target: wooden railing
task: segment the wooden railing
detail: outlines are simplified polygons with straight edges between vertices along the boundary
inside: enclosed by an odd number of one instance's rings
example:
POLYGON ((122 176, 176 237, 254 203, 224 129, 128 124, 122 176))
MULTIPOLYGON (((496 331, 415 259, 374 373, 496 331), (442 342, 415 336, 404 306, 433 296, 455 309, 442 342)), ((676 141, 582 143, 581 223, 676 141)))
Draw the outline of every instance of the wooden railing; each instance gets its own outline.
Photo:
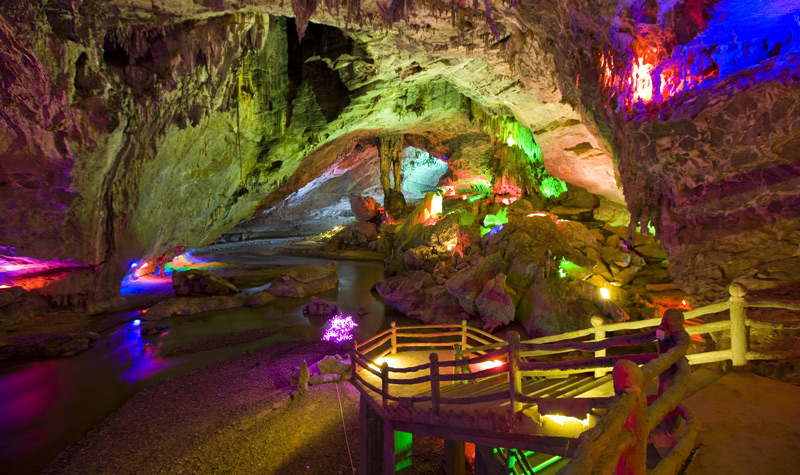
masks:
MULTIPOLYGON (((766 330, 775 330, 800 329, 799 326, 756 321, 746 317, 746 308, 770 308, 800 311, 800 302, 776 300, 762 300, 746 299, 746 290, 741 285, 733 284, 729 287, 730 299, 698 308, 683 313, 685 320, 711 314, 728 311, 730 315, 729 319, 716 322, 687 326, 686 330, 689 335, 699 335, 725 331, 730 331, 731 348, 727 349, 686 355, 691 365, 731 360, 734 368, 746 367, 747 361, 782 358, 783 354, 766 354, 750 350, 748 343, 748 332, 751 327, 766 330)), ((651 328, 660 325, 660 320, 653 319, 604 325, 602 318, 594 317, 590 328, 529 340, 525 343, 549 343, 584 338, 592 336, 594 341, 604 341, 609 333, 651 328)), ((605 356, 605 349, 598 349, 594 354, 597 359, 605 356)), ((528 356, 537 356, 555 353, 542 351, 529 354, 528 356)), ((611 366, 598 369, 596 376, 609 371, 611 366)))
POLYGON ((645 449, 648 438, 658 426, 662 432, 672 432, 677 422, 683 420, 682 436, 668 456, 663 459, 652 473, 674 473, 692 449, 698 426, 689 409, 680 403, 688 388, 691 364, 731 360, 734 367, 742 367, 753 359, 774 359, 781 356, 748 351, 747 328, 775 330, 797 328, 746 319, 746 307, 764 307, 800 310, 800 303, 772 300, 746 300, 744 288, 735 284, 730 287, 731 299, 686 312, 668 310, 664 318, 604 325, 602 319, 593 318, 591 328, 524 341, 513 331, 503 340, 466 324, 398 327, 392 322, 390 328, 355 346, 352 362, 352 381, 363 393, 367 388, 376 394, 385 409, 391 400, 403 407, 413 407, 416 403, 430 402, 435 414, 445 405, 463 405, 508 400, 512 426, 515 417, 526 404, 537 404, 540 414, 583 415, 594 409, 608 408, 596 426, 582 433, 579 447, 572 461, 561 470, 565 473, 611 472, 616 466, 630 474, 644 473, 645 449), (556 376, 592 372, 598 378, 612 369, 616 397, 596 398, 564 398, 528 396, 522 393, 522 378, 556 376), (440 361, 437 353, 431 353, 427 363, 411 367, 392 368, 385 361, 378 365, 377 360, 401 349, 416 347, 454 348, 454 360, 440 361), (457 398, 441 397, 441 384, 466 383, 501 375, 508 380, 508 388, 491 393, 457 398), (686 356, 691 335, 730 330, 732 348, 686 356), (429 395, 408 397, 391 392, 392 386, 428 383, 430 390, 429 395), (723 311, 730 311, 730 320, 684 327, 683 320, 723 311), (576 351, 593 353, 594 357, 554 361, 537 361, 536 357, 576 351), (608 356, 607 349, 619 347, 638 347, 655 343, 658 351, 608 356), (648 406, 642 387, 655 378, 659 379, 658 398, 648 406), (470 372, 468 367, 493 360, 502 361, 501 366, 470 372), (359 373, 361 367, 380 380, 380 388, 359 373), (403 379, 392 377, 392 373, 411 373, 422 372, 422 376, 403 379), (628 331, 627 335, 608 336, 616 331, 628 331), (630 330, 648 329, 652 330, 631 334, 630 330), (442 372, 442 368, 453 368, 452 373, 442 372))
POLYGON ((674 429, 680 417, 684 422, 681 437, 651 473, 656 474, 675 473, 691 451, 698 431, 698 423, 689 410, 681 402, 688 388, 691 371, 685 355, 690 343, 690 337, 683 327, 683 318, 679 311, 668 311, 659 326, 658 345, 659 355, 640 368, 634 361, 625 358, 615 363, 613 371, 613 382, 617 398, 609 405, 607 413, 595 426, 581 434, 578 448, 572 459, 559 473, 568 474, 601 473, 623 473, 633 475, 644 474, 646 470, 646 448, 649 437, 657 428, 670 437, 675 436, 674 429), (643 388, 656 377, 659 381, 658 398, 649 405, 643 388))

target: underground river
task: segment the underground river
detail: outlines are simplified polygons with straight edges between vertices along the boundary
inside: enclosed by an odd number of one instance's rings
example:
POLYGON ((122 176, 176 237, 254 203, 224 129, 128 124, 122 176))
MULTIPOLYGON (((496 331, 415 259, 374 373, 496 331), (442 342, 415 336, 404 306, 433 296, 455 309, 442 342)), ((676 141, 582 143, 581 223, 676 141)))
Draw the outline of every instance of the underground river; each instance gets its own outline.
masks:
MULTIPOLYGON (((99 423, 143 387, 207 365, 291 339, 315 340, 320 338, 327 321, 326 317, 305 317, 301 311, 308 299, 280 298, 265 307, 231 309, 163 319, 157 323, 170 326, 162 336, 143 337, 135 319, 147 317, 138 310, 115 316, 127 322, 104 332, 89 350, 72 357, 32 362, 2 362, 0 366, 0 474, 39 473, 65 448, 93 426, 99 423), (274 326, 286 327, 284 331, 250 343, 173 357, 163 356, 172 349, 217 335, 274 326)), ((382 262, 339 261, 339 288, 317 295, 327 300, 338 302, 342 313, 354 315, 359 325, 355 333, 357 339, 362 340, 386 328, 391 320, 409 321, 391 309, 386 309, 378 297, 370 291, 372 285, 384 278, 382 262), (359 318, 358 311, 361 306, 368 312, 359 318)), ((205 256, 221 262, 272 265, 326 264, 327 259, 281 256, 263 256, 251 248, 245 251, 205 256)))

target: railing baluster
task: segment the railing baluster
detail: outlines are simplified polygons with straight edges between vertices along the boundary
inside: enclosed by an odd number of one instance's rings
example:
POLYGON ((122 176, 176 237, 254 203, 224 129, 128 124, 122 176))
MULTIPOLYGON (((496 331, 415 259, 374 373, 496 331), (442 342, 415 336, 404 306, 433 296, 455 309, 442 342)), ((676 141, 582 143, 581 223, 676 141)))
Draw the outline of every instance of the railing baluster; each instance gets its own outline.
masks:
POLYGON ((384 361, 381 365, 381 372, 382 388, 381 392, 382 400, 382 406, 384 409, 387 408, 388 402, 387 396, 389 391, 389 386, 388 377, 389 369, 388 362, 384 361))
POLYGON ((462 319, 461 324, 461 348, 466 350, 467 346, 467 321, 462 319))
POLYGON ((729 287, 730 299, 730 315, 731 327, 730 332, 732 356, 732 365, 735 370, 746 370, 747 366, 747 338, 745 302, 746 289, 742 286, 738 284, 733 284, 729 287))
POLYGON ((391 325, 391 346, 392 348, 391 353, 396 355, 397 351, 397 331, 396 322, 392 320, 391 325))
POLYGON ((439 414, 440 405, 439 401, 440 397, 440 382, 438 377, 439 375, 439 368, 438 361, 439 363, 438 353, 432 352, 429 357, 430 363, 431 391, 431 395, 432 407, 435 414, 439 414))
POLYGON ((506 337, 508 344, 507 348, 508 352, 509 393, 511 415, 513 416, 522 409, 522 404, 517 399, 517 395, 521 393, 521 377, 519 371, 518 344, 520 340, 518 332, 511 331, 507 333, 506 337))
MULTIPOLYGON (((594 341, 600 341, 605 340, 606 336, 606 332, 602 328, 604 321, 601 317, 596 316, 591 318, 591 324, 595 329, 595 336, 594 341)), ((608 370, 604 369, 595 369, 594 376, 598 379, 606 374, 608 370)), ((606 357, 606 349, 601 349, 594 353, 595 358, 606 357)))

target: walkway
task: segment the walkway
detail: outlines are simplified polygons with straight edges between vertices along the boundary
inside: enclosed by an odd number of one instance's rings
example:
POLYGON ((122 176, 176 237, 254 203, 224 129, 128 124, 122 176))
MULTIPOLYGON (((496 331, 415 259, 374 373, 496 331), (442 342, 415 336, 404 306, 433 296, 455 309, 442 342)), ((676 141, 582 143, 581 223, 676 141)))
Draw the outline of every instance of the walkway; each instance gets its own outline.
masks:
POLYGON ((692 408, 702 425, 697 441, 696 452, 685 473, 689 475, 716 475, 789 474, 798 473, 800 465, 800 387, 746 373, 729 373, 710 385, 702 389, 687 399, 686 404, 692 408))

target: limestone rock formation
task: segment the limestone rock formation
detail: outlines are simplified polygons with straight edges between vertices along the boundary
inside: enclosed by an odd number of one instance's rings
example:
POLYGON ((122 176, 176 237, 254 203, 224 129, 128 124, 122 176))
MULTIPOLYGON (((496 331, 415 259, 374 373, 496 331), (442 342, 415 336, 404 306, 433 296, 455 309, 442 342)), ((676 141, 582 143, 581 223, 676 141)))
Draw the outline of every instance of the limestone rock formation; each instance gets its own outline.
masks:
POLYGON ((71 356, 88 349, 92 343, 98 339, 99 335, 93 332, 42 332, 38 333, 30 333, 18 336, 7 336, 0 340, 0 361, 37 358, 47 358, 71 356))
POLYGON ((467 318, 457 300, 441 285, 437 285, 431 275, 424 271, 411 271, 375 284, 375 289, 387 305, 398 310, 409 317, 419 319, 426 323, 438 324, 445 323, 457 323, 467 318))
POLYGON ((223 295, 224 296, 194 297, 176 297, 165 300, 149 308, 145 316, 150 320, 156 320, 178 315, 190 315, 208 311, 227 309, 244 306, 248 298, 243 296, 235 297, 223 295))
POLYGON ((267 291, 274 296, 293 297, 304 297, 338 287, 338 265, 334 260, 324 266, 306 265, 291 267, 273 281, 267 291))
POLYGON ((192 269, 182 272, 174 272, 172 276, 172 283, 176 296, 213 296, 230 295, 238 293, 238 289, 225 279, 216 275, 209 271, 196 269, 192 269))
POLYGON ((307 315, 318 316, 331 316, 336 314, 340 311, 337 303, 326 301, 320 298, 312 297, 309 301, 303 308, 303 313, 307 315))

